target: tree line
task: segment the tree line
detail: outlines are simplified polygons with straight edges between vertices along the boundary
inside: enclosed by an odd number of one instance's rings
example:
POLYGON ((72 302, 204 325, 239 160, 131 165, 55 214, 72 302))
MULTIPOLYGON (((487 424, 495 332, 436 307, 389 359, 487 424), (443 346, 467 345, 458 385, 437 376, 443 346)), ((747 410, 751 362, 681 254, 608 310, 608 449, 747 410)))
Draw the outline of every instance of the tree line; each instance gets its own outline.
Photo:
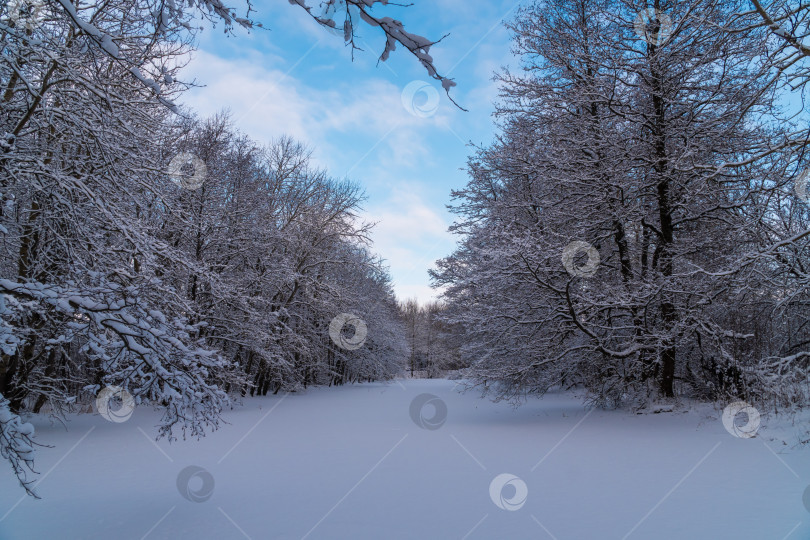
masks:
POLYGON ((509 26, 521 70, 499 72, 498 136, 491 145, 479 147, 469 161, 469 184, 453 193, 458 250, 439 262, 433 276, 448 305, 442 319, 462 332, 460 353, 473 383, 498 398, 515 399, 574 384, 586 388, 593 404, 643 407, 652 400, 680 395, 720 401, 736 397, 777 407, 807 404, 810 361, 810 214, 806 197, 808 129, 800 95, 807 81, 808 49, 805 45, 810 9, 805 3, 721 0, 639 1, 550 0, 525 6, 509 26))
MULTIPOLYGON (((335 177, 313 164, 308 148, 288 137, 261 144, 238 132, 225 114, 202 120, 174 103, 187 87, 181 73, 201 20, 226 28, 259 28, 250 18, 251 5, 243 5, 244 15, 217 0, 182 3, 143 0, 109 1, 31 0, 0 5, 0 399, 0 454, 9 461, 25 489, 32 493, 33 429, 18 415, 46 411, 57 415, 92 401, 110 385, 134 403, 159 407, 164 413, 158 436, 200 436, 217 425, 232 397, 294 390, 311 385, 389 379, 401 371, 406 352, 405 335, 386 267, 369 249, 368 226, 358 215, 364 196, 357 183, 335 177)), ((438 73, 428 52, 435 42, 407 32, 401 23, 372 11, 379 0, 330 1, 331 11, 321 12, 304 0, 293 2, 326 28, 343 28, 343 40, 352 47, 360 24, 377 29, 385 39, 381 60, 400 44, 448 91, 455 84, 438 73)))

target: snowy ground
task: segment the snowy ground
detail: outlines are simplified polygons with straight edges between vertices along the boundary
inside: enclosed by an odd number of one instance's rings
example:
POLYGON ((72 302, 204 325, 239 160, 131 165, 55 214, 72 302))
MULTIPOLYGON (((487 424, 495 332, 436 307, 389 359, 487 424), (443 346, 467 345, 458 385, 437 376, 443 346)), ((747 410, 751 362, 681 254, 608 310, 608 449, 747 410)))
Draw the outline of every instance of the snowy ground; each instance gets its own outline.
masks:
MULTIPOLYGON (((38 441, 55 446, 38 452, 40 502, 24 497, 9 470, 0 470, 0 539, 146 538, 289 539, 312 538, 555 538, 560 540, 607 539, 810 539, 810 513, 801 498, 810 481, 810 448, 794 448, 768 436, 767 425, 755 439, 735 438, 724 429, 717 412, 705 407, 701 412, 636 415, 620 411, 585 411, 579 399, 567 394, 550 395, 516 409, 452 391, 455 382, 410 380, 394 384, 366 384, 245 400, 245 406, 225 414, 229 424, 200 441, 153 442, 158 413, 139 408, 127 422, 115 424, 91 414, 70 417, 69 429, 35 418, 38 441), (413 399, 423 393, 436 394, 447 406, 446 422, 436 429, 419 428, 408 413, 413 399), (522 480, 527 490, 524 505, 514 511, 499 508, 490 496, 490 482, 504 472, 520 478, 495 492, 495 501, 520 507, 522 480), (182 484, 186 497, 208 499, 195 503, 180 495, 178 474, 190 465, 205 469, 182 484)), ((422 410, 428 421, 433 415, 433 404, 422 410)))

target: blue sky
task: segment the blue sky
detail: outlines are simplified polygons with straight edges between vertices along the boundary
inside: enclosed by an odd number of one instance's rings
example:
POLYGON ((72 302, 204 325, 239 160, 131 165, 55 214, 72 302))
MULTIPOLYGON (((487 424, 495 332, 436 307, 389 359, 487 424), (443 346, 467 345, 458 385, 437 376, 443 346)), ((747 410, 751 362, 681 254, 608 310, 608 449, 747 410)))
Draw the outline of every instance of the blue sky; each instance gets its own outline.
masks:
POLYGON ((427 271, 437 259, 452 252, 455 238, 446 231, 453 217, 445 208, 451 190, 466 184, 465 163, 472 149, 465 143, 488 144, 494 133, 491 115, 498 91, 491 75, 502 66, 516 64, 511 54, 508 32, 500 21, 513 16, 518 5, 514 0, 416 0, 412 7, 376 7, 379 12, 404 22, 408 31, 434 39, 451 34, 430 51, 440 72, 455 79, 457 86, 451 95, 470 112, 459 111, 446 97, 436 81, 431 81, 423 67, 407 51, 397 50, 386 63, 376 63, 384 41, 380 31, 366 26, 359 28, 361 51, 355 51, 354 62, 342 39, 317 24, 301 9, 282 0, 266 0, 255 3, 256 17, 270 30, 238 31, 235 37, 226 36, 220 27, 200 33, 197 50, 183 73, 185 80, 193 79, 206 86, 189 91, 181 101, 204 116, 229 108, 238 129, 262 142, 286 133, 311 146, 316 163, 328 169, 333 176, 350 178, 363 186, 368 196, 362 217, 378 223, 373 234, 374 250, 388 261, 398 297, 427 301, 436 294, 430 288, 427 271))

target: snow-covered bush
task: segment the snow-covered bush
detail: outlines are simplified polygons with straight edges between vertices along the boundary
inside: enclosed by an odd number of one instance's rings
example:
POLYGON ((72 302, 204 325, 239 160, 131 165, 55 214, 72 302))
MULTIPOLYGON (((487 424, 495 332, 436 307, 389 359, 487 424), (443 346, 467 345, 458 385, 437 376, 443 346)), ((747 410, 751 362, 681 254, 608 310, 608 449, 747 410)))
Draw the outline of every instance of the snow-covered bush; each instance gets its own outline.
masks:
POLYGON ((0 393, 0 456, 9 462, 22 487, 31 495, 36 496, 32 486, 34 482, 32 475, 34 471, 34 444, 32 440, 34 429, 30 423, 23 422, 19 416, 11 412, 8 406, 8 401, 0 393))

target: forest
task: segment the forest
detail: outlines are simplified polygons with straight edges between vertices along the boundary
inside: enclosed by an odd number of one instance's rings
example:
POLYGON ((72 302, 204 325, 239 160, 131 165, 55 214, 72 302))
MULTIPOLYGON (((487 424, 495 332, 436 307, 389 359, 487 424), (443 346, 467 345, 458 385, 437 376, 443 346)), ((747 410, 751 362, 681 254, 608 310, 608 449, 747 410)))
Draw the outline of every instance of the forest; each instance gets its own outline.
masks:
MULTIPOLYGON (((810 404, 810 216, 808 131, 804 97, 810 75, 810 5, 796 0, 547 0, 523 3, 506 22, 519 68, 497 71, 496 139, 470 149, 467 185, 450 193, 457 247, 430 270, 439 300, 427 304, 396 297, 388 267, 369 239, 373 225, 360 218, 365 196, 361 181, 334 176, 313 161, 311 148, 289 136, 262 142, 240 131, 227 111, 209 118, 176 104, 188 88, 182 72, 200 24, 259 31, 248 4, 232 8, 218 0, 163 1, 149 0, 11 0, 0 7, 0 449, 25 490, 34 495, 36 437, 25 417, 91 411, 99 393, 113 387, 117 399, 160 409, 159 438, 197 438, 221 426, 221 414, 241 398, 408 377, 451 377, 487 397, 514 403, 557 389, 581 388, 594 408, 639 410, 654 402, 687 398, 712 403, 744 400, 764 410, 800 409, 810 404)), ((408 32, 400 21, 377 14, 386 0, 290 0, 352 48, 361 25, 384 36, 380 62, 393 53, 412 56, 455 108, 454 81, 443 75, 429 51, 441 43, 408 32)))

